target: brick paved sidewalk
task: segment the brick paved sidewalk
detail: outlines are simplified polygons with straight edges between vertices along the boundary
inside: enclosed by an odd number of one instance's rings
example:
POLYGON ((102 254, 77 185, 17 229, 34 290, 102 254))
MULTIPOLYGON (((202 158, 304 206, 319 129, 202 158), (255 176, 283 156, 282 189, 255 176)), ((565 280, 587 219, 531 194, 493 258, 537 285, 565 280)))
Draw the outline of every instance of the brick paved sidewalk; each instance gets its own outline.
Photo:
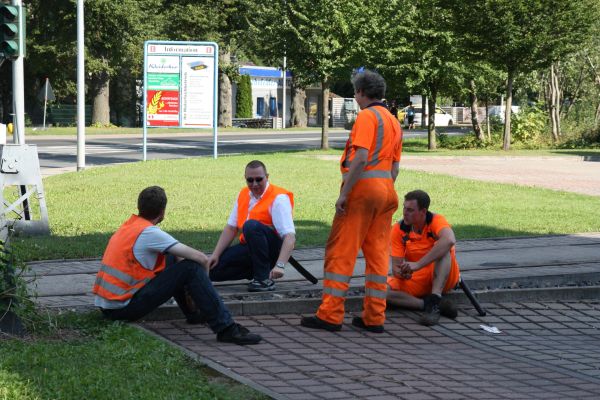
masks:
POLYGON ((401 399, 596 399, 600 397, 600 304, 596 302, 553 302, 549 303, 511 303, 491 305, 487 317, 469 316, 462 310, 455 322, 443 318, 441 325, 431 328, 416 324, 417 313, 397 310, 389 311, 384 334, 366 333, 351 326, 348 314, 342 332, 332 333, 299 327, 300 315, 279 315, 239 317, 238 321, 265 337, 263 344, 246 347, 217 343, 213 334, 207 327, 186 325, 183 320, 146 322, 142 326, 194 354, 217 369, 278 399, 351 399, 356 398, 401 399), (479 324, 496 325, 503 333, 495 335, 481 330, 479 324))

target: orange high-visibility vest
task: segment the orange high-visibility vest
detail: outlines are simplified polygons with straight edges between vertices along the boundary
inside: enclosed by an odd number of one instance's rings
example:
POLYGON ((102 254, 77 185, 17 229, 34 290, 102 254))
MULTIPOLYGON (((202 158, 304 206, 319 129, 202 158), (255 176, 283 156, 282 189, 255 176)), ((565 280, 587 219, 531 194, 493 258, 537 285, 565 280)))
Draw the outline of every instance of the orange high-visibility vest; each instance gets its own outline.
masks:
POLYGON ((165 258, 164 254, 159 254, 153 270, 145 269, 136 259, 133 252, 134 244, 144 229, 153 225, 150 221, 133 214, 113 235, 110 240, 104 254, 101 267, 97 274, 92 293, 112 301, 125 301, 132 298, 134 294, 165 268, 165 258))
MULTIPOLYGON (((250 198, 250 191, 247 187, 242 189, 238 196, 237 204, 238 208, 237 221, 237 229, 241 232, 244 224, 248 219, 256 220, 274 229, 270 209, 276 197, 281 194, 286 194, 289 198, 293 210, 294 204, 293 193, 272 184, 270 184, 261 197, 251 210, 249 210, 250 198)), ((239 237, 240 243, 246 243, 242 232, 239 237)))
POLYGON ((398 121, 387 110, 383 105, 376 103, 361 111, 354 125, 347 141, 345 149, 340 160, 340 167, 342 174, 346 174, 349 170, 350 163, 354 158, 356 152, 354 147, 359 131, 370 131, 375 133, 369 146, 368 161, 360 178, 391 178, 391 169, 392 163, 400 161, 400 156, 402 144, 402 131, 398 121))

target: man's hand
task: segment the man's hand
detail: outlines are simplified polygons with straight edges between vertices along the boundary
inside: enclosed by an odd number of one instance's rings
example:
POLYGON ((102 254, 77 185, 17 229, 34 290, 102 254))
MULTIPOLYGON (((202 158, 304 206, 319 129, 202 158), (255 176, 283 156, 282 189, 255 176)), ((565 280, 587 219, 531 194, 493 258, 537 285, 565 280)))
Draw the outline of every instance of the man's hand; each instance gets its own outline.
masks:
POLYGON ((341 215, 345 214, 345 209, 347 200, 347 196, 341 193, 338 199, 335 204, 336 213, 341 214, 341 215))
POLYGON ((271 270, 270 275, 270 279, 278 279, 283 277, 285 272, 284 269, 277 267, 275 267, 271 270))
POLYGON ((219 256, 213 253, 208 259, 207 262, 207 266, 209 270, 212 269, 218 264, 219 260, 219 256))
POLYGON ((395 277, 402 279, 411 279, 412 275, 412 272, 407 264, 408 263, 404 263, 399 265, 395 264, 392 267, 392 272, 395 277))

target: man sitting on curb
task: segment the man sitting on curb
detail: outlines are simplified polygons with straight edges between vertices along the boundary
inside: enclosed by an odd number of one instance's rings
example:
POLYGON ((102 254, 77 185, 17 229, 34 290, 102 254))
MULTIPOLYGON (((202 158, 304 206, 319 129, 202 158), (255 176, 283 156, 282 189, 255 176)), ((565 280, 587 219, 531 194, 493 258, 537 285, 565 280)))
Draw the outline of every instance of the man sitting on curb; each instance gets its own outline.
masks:
POLYGON ((198 323, 206 321, 210 327, 217 335, 217 341, 242 345, 259 343, 262 338, 233 321, 232 317, 214 288, 208 276, 206 267, 208 259, 204 253, 184 245, 156 226, 164 219, 167 201, 166 195, 163 189, 157 186, 145 188, 138 196, 138 215, 133 215, 112 235, 105 252, 93 289, 95 296, 95 305, 101 308, 102 312, 108 319, 133 321, 141 318, 171 298, 174 297, 189 323, 198 323), (180 261, 167 264, 166 255, 177 257, 180 261), (193 311, 185 300, 188 294, 197 310, 193 311))
POLYGON ((271 291, 275 289, 274 279, 283 277, 285 267, 294 248, 295 242, 295 229, 292 215, 293 203, 293 194, 285 189, 275 186, 268 181, 269 175, 265 166, 261 161, 255 160, 247 164, 245 171, 245 179, 248 186, 241 189, 235 202, 228 221, 208 262, 211 281, 222 281, 248 279, 252 280, 248 285, 248 291, 253 292, 271 291), (239 244, 229 246, 240 231, 239 244))
POLYGON ((404 198, 403 220, 393 225, 391 237, 392 275, 388 277, 388 289, 387 303, 406 308, 424 310, 420 323, 429 326, 437 324, 441 315, 454 319, 457 315, 457 310, 449 299, 442 298, 442 294, 452 290, 459 282, 459 268, 455 254, 455 234, 443 215, 429 212, 430 199, 427 193, 421 190, 416 190, 406 194, 404 198))

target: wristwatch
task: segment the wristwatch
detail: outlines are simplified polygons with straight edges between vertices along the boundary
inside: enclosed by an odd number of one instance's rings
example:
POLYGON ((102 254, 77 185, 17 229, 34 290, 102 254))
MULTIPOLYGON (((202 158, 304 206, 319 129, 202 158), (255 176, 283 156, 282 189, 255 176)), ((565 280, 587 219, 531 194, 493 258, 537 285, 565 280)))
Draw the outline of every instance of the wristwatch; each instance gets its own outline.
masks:
POLYGON ((286 263, 284 262, 277 262, 275 266, 279 268, 284 270, 286 266, 286 263))

